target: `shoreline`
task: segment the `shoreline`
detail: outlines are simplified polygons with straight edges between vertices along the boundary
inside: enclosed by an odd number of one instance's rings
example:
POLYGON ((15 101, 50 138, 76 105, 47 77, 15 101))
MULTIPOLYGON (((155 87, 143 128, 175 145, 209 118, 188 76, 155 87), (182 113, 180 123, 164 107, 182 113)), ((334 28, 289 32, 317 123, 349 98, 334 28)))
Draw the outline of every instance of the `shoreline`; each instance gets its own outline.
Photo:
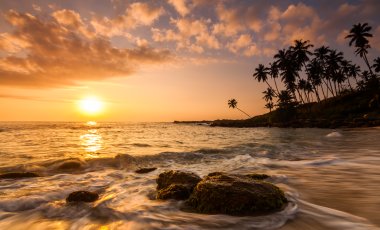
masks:
POLYGON ((260 127, 267 127, 290 128, 327 128, 331 129, 342 128, 364 128, 375 127, 380 126, 380 118, 354 118, 356 119, 348 120, 338 119, 334 120, 320 119, 300 119, 287 122, 280 122, 276 123, 268 122, 253 122, 249 120, 225 120, 203 121, 196 122, 194 121, 175 121, 174 123, 178 124, 195 123, 205 123, 210 124, 211 127, 235 127, 239 128, 260 127))

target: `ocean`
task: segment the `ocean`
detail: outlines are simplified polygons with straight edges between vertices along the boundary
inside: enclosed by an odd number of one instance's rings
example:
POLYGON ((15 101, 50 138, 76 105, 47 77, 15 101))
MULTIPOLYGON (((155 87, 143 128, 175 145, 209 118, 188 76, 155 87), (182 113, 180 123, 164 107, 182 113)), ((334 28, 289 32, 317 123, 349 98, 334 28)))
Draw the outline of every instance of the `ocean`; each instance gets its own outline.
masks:
POLYGON ((129 229, 133 230, 158 229, 172 230, 225 229, 341 229, 347 230, 380 229, 380 129, 328 129, 306 128, 295 129, 285 128, 234 128, 212 127, 204 124, 141 123, 52 122, 0 122, 0 173, 20 171, 31 171, 40 173, 44 177, 17 179, 0 179, 0 229, 27 229, 31 230, 58 229, 129 229), (267 215, 257 216, 245 216, 218 214, 205 214, 189 211, 183 201, 155 200, 156 186, 155 179, 159 174, 169 170, 193 172, 202 177, 212 172, 251 173, 264 173, 272 176, 272 181, 284 190, 289 202, 284 210, 267 215), (73 204, 65 202, 66 195, 76 190, 86 190, 98 193, 101 199, 93 203, 73 204), (82 163, 80 168, 61 168, 62 163, 73 160, 82 163), (145 174, 138 174, 133 171, 141 167, 158 167, 155 171, 145 174))

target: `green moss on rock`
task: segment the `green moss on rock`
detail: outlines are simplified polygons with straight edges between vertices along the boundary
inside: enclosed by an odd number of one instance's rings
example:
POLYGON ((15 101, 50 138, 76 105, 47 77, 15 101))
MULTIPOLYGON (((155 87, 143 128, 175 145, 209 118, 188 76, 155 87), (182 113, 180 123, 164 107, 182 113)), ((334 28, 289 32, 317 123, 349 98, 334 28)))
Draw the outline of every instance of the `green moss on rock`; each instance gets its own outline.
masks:
POLYGON ((8 173, 0 174, 0 179, 13 179, 27 177, 40 177, 42 176, 38 173, 34 172, 12 172, 8 173))
POLYGON ((269 178, 269 176, 265 174, 260 174, 254 173, 252 174, 245 174, 245 176, 246 176, 253 179, 258 180, 263 180, 269 178))
POLYGON ((208 174, 195 188, 192 194, 187 202, 193 207, 200 212, 219 212, 226 213, 246 211, 256 212, 265 212, 280 209, 287 200, 282 190, 271 183, 255 180, 243 175, 235 174, 231 174, 218 172, 208 174))
POLYGON ((194 187, 201 181, 201 178, 197 175, 193 173, 179 171, 175 171, 167 171, 159 175, 156 179, 158 193, 155 199, 187 199, 192 192, 194 187))

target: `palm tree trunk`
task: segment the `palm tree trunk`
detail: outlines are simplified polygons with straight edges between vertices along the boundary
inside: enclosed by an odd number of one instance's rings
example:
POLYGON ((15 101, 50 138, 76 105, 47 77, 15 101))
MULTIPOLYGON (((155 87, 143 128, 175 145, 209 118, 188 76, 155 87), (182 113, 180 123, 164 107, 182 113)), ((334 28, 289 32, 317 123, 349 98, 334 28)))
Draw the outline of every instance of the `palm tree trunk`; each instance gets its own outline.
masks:
POLYGON ((317 86, 313 84, 314 89, 316 94, 317 99, 319 104, 321 105, 321 103, 319 95, 317 90, 317 86))
POLYGON ((353 91, 353 89, 351 85, 349 80, 349 76, 347 76, 347 80, 350 87, 351 91, 353 91))
POLYGON ((237 109, 245 114, 250 118, 251 118, 248 114, 236 107, 237 109))
MULTIPOLYGON (((276 92, 274 90, 267 81, 265 81, 267 84, 270 89, 271 87, 271 89, 276 95, 276 92)), ((278 98, 278 95, 277 96, 278 98)))
POLYGON ((367 58, 365 52, 363 57, 371 73, 372 74, 373 74, 372 70, 370 66, 367 58))
POLYGON ((275 83, 276 88, 278 95, 280 94, 277 86, 275 78, 273 78, 275 83))

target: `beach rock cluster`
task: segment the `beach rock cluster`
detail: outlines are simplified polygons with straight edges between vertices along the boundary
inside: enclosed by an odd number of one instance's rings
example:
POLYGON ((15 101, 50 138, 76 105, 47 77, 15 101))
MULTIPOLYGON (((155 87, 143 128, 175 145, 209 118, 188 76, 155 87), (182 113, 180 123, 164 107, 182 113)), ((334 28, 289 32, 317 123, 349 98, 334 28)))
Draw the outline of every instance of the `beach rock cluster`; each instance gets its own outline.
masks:
POLYGON ((215 122, 210 126, 231 127, 238 127, 242 128, 249 127, 268 127, 291 128, 328 128, 332 129, 341 128, 360 128, 380 126, 380 118, 356 118, 351 121, 340 119, 332 120, 332 121, 324 119, 310 119, 302 120, 304 119, 289 121, 291 122, 273 123, 266 122, 264 123, 254 123, 247 121, 231 121, 225 122, 221 121, 215 122))
POLYGON ((179 171, 175 171, 171 170, 160 174, 156 179, 158 193, 157 194, 156 199, 161 199, 165 200, 168 199, 172 199, 181 200, 189 198, 190 194, 192 193, 193 189, 201 180, 199 176, 193 173, 179 171))
POLYGON ((11 173, 6 173, 0 174, 0 179, 13 179, 29 177, 40 177, 42 176, 38 173, 34 172, 9 172, 11 173))
POLYGON ((156 180, 158 193, 155 199, 172 199, 183 200, 188 199, 187 203, 199 212, 218 213, 249 212, 259 213, 280 210, 287 201, 283 191, 272 183, 262 181, 270 176, 263 174, 249 174, 245 175, 220 172, 211 173, 202 179, 193 173, 177 171, 168 171, 159 175, 156 180))

